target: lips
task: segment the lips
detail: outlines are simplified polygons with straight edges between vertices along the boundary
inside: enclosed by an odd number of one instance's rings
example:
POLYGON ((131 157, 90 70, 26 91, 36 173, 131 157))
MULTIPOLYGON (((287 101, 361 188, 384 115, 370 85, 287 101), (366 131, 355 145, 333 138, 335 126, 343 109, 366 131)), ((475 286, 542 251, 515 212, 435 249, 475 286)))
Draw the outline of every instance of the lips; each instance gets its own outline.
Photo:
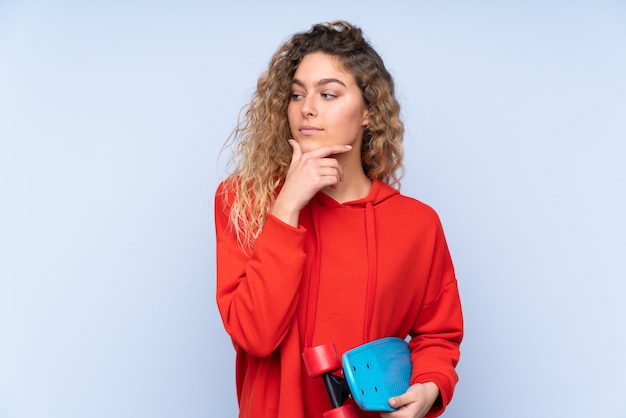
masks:
POLYGON ((306 136, 309 135, 314 135, 322 131, 323 130, 317 127, 308 125, 303 125, 305 126, 301 126, 299 130, 301 134, 306 136))

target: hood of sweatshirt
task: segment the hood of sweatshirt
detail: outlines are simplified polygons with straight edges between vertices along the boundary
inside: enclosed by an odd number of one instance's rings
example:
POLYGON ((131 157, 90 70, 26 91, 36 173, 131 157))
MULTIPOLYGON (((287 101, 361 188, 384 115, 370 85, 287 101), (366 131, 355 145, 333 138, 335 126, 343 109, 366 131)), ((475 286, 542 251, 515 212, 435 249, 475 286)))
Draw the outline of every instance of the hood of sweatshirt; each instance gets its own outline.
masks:
POLYGON ((342 203, 339 203, 329 196, 322 192, 316 194, 316 196, 312 199, 322 206, 333 207, 358 207, 365 208, 368 206, 372 206, 372 207, 381 203, 393 196, 399 194, 398 190, 376 179, 372 180, 372 186, 367 196, 361 199, 342 203))
POLYGON ((326 208, 344 210, 352 210, 356 216, 364 216, 367 271, 367 279, 362 336, 364 342, 370 341, 370 328, 372 320, 374 301, 376 291, 377 275, 376 227, 375 210, 376 206, 399 194, 398 190, 374 178, 370 192, 366 197, 357 200, 340 203, 321 191, 310 201, 311 218, 316 238, 315 256, 311 265, 306 318, 304 345, 312 346, 317 314, 320 279, 320 255, 322 253, 320 234, 325 234, 320 225, 319 213, 326 208))

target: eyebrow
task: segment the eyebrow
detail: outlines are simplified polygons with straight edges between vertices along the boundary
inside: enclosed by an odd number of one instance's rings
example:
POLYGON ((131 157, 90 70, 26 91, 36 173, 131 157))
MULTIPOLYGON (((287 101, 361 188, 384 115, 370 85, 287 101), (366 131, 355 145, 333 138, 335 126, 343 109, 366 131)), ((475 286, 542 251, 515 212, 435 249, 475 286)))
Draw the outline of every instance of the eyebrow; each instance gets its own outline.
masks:
MULTIPOLYGON (((317 87, 332 83, 337 83, 345 87, 347 87, 345 83, 338 79, 332 78, 323 78, 325 79, 321 79, 313 84, 317 87)), ((304 87, 304 82, 298 79, 293 79, 292 83, 304 87)))

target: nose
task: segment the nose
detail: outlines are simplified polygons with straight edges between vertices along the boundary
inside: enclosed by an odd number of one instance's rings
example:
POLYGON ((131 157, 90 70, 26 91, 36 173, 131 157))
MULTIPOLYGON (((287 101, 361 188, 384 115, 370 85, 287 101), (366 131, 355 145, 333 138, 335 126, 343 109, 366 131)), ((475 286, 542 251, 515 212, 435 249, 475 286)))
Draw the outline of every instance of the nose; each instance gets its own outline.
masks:
POLYGON ((316 115, 316 108, 314 99, 315 98, 308 95, 303 98, 302 103, 301 110, 302 116, 306 118, 311 117, 316 115))

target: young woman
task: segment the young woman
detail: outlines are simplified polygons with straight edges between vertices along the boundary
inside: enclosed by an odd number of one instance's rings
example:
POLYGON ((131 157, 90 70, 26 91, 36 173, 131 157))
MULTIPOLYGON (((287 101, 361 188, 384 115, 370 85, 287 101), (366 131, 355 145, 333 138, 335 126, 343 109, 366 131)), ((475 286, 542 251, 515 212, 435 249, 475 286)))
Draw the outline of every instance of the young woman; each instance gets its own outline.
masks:
POLYGON ((438 215, 428 206, 397 191, 402 167, 403 125, 399 117, 400 107, 394 96, 394 82, 379 55, 363 37, 362 30, 348 23, 341 21, 313 26, 310 31, 296 34, 275 53, 266 72, 261 75, 255 93, 231 139, 234 170, 215 192, 215 216, 217 240, 217 302, 225 328, 232 338, 236 352, 236 382, 241 417, 268 418, 320 418, 331 406, 322 379, 309 379, 300 356, 305 348, 332 342, 340 353, 381 337, 409 337, 413 369, 410 387, 406 393, 388 401, 397 411, 385 413, 359 412, 363 417, 419 417, 440 415, 451 399, 457 379, 456 367, 463 330, 462 314, 454 270, 438 215))

